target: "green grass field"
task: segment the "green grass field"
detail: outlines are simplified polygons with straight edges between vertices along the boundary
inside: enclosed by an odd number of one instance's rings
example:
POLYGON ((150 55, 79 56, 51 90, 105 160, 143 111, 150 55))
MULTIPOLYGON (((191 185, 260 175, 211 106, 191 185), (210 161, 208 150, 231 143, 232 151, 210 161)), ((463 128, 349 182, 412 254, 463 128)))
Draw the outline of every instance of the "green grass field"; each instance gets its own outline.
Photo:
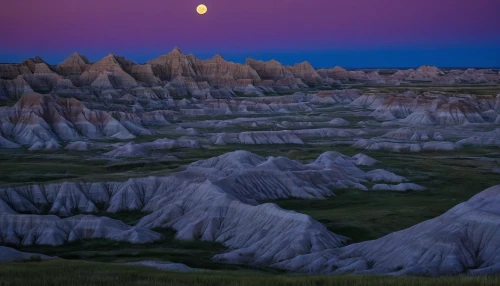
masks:
POLYGON ((81 260, 97 262, 118 263, 136 261, 148 260, 169 261, 177 263, 182 263, 196 268, 213 269, 229 269, 234 270, 250 268, 246 266, 224 264, 211 261, 210 258, 219 253, 226 251, 226 247, 221 244, 214 242, 204 242, 196 240, 188 241, 174 239, 175 231, 170 229, 155 229, 156 232, 162 233, 166 238, 155 243, 145 244, 134 244, 102 239, 97 239, 81 241, 58 246, 12 246, 23 252, 35 252, 71 260, 81 260))
POLYGON ((262 286, 266 285, 275 286, 309 286, 324 285, 347 286, 394 286, 398 285, 413 286, 449 286, 500 285, 500 277, 442 277, 438 278, 418 277, 391 277, 369 276, 313 276, 274 274, 249 271, 218 271, 181 273, 162 271, 146 267, 115 264, 107 264, 91 262, 54 260, 42 262, 8 263, 0 265, 0 286, 20 285, 25 286, 65 286, 69 285, 76 286, 109 286, 144 285, 153 286, 160 285, 191 286, 262 286))

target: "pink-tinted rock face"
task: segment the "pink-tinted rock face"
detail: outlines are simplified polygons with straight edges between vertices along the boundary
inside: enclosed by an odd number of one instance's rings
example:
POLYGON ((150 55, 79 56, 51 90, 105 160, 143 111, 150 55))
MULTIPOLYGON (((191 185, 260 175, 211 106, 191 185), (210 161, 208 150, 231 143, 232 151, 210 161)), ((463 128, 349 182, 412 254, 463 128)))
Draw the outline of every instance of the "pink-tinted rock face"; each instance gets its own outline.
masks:
MULTIPOLYGON (((84 56, 77 53, 70 55, 67 59, 55 66, 51 66, 39 57, 30 58, 19 64, 0 64, 0 80, 9 80, 1 83, 0 97, 5 98, 17 98, 25 92, 34 91, 46 94, 51 93, 77 97, 83 99, 99 98, 104 99, 117 99, 128 93, 134 95, 134 88, 151 87, 163 88, 162 94, 171 93, 175 95, 190 96, 200 99, 218 98, 221 93, 227 95, 244 94, 263 95, 284 90, 337 85, 347 83, 361 84, 365 83, 390 85, 411 84, 422 82, 442 85, 483 83, 490 84, 500 83, 500 75, 497 71, 485 69, 444 70, 431 66, 422 66, 417 69, 397 70, 347 70, 339 66, 329 69, 315 69, 306 61, 290 66, 284 66, 274 59, 266 62, 249 58, 242 64, 227 61, 218 54, 208 60, 201 60, 190 54, 186 55, 176 48, 170 52, 144 64, 138 64, 119 56, 111 54, 94 63, 90 63, 84 56), (19 80, 10 82, 21 75, 27 84, 19 80)), ((145 98, 152 99, 166 97, 161 95, 145 95, 145 98)))
POLYGON ((309 62, 305 61, 304 62, 296 64, 292 67, 287 68, 291 71, 291 72, 296 78, 300 78, 307 84, 317 84, 321 82, 322 78, 309 62))
POLYGON ((279 62, 274 59, 266 62, 262 61, 259 61, 249 58, 246 60, 246 64, 255 70, 261 78, 267 80, 271 79, 276 81, 282 79, 294 78, 293 73, 279 62))
POLYGON ((161 79, 171 81, 180 76, 192 78, 196 81, 205 81, 212 85, 220 85, 229 87, 242 86, 246 86, 249 84, 259 84, 261 79, 255 70, 249 66, 226 61, 219 54, 209 59, 205 60, 200 60, 191 55, 185 55, 177 48, 171 52, 148 62, 152 67, 154 74, 161 79))
POLYGON ((112 54, 110 54, 101 60, 91 65, 89 69, 82 74, 80 78, 85 85, 89 85, 93 84, 95 80, 99 79, 99 81, 96 85, 100 86, 100 82, 104 80, 105 81, 103 74, 108 76, 109 80, 114 88, 119 89, 132 88, 138 85, 137 84, 136 80, 129 74, 124 70, 131 68, 132 65, 127 61, 122 58, 116 56, 112 54))
POLYGON ((0 134, 3 138, 21 145, 43 147, 59 145, 56 142, 67 141, 73 141, 87 138, 93 139, 110 137, 124 139, 134 138, 134 134, 151 134, 141 126, 141 119, 134 115, 128 115, 124 113, 117 113, 115 117, 105 111, 87 109, 81 102, 74 98, 57 98, 52 96, 30 92, 24 94, 13 107, 1 110, 0 117, 0 134))
POLYGON ((435 116, 439 124, 448 125, 452 125, 468 123, 480 123, 485 121, 477 109, 466 101, 455 101, 453 102, 449 102, 442 105, 435 111, 435 116))
POLYGON ((68 75, 66 76, 75 75, 80 75, 85 71, 87 70, 89 66, 89 62, 86 58, 86 57, 77 53, 73 53, 73 54, 61 63, 57 65, 57 71, 62 75, 68 75))
POLYGON ((163 80, 171 80, 177 76, 196 77, 196 73, 193 68, 195 59, 194 56, 184 55, 177 47, 174 50, 167 54, 161 56, 155 59, 148 61, 148 63, 152 65, 153 73, 163 80))
POLYGON ((46 63, 41 57, 37 56, 34 58, 30 58, 20 63, 20 66, 27 67, 31 72, 32 74, 35 70, 36 66, 36 64, 43 63, 47 64, 46 63))
POLYGON ((157 77, 154 75, 151 64, 145 64, 143 65, 133 65, 130 70, 130 74, 138 81, 153 85, 161 84, 161 80, 157 77))
POLYGON ((217 55, 207 60, 197 60, 196 65, 198 72, 199 79, 208 81, 210 84, 230 86, 245 86, 249 84, 260 84, 261 79, 255 70, 248 65, 236 64, 232 62, 228 62, 219 55, 217 55))
POLYGON ((323 78, 330 78, 337 79, 348 80, 352 78, 352 74, 348 71, 341 67, 337 66, 331 69, 319 69, 318 72, 323 78))
POLYGON ((52 71, 46 63, 36 63, 35 66, 33 73, 34 74, 56 74, 53 70, 52 71))

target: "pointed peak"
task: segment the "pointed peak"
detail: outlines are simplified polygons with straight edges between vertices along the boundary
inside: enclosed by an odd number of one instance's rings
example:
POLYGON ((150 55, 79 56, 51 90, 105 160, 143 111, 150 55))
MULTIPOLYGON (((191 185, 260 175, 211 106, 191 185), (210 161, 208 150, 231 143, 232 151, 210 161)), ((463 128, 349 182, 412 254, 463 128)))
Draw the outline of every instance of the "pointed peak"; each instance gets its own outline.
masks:
POLYGON ((297 63, 292 67, 300 67, 309 68, 313 68, 311 64, 307 61, 302 61, 304 62, 297 63))
POLYGON ((269 60, 268 63, 273 64, 277 64, 281 65, 281 63, 273 58, 274 59, 269 60))
POLYGON ((221 61, 225 61, 225 59, 219 54, 217 54, 213 56, 212 59, 214 60, 221 61))
POLYGON ((113 53, 108 54, 107 56, 103 57, 101 61, 112 61, 118 63, 117 60, 116 54, 115 56, 113 53))
POLYGON ((297 64, 301 65, 309 65, 311 64, 307 61, 303 61, 297 64))
POLYGON ((176 45, 173 50, 172 49, 171 53, 178 53, 182 54, 182 52, 176 45))
POLYGON ((45 62, 38 54, 36 57, 32 59, 35 63, 45 63, 45 62))
POLYGON ((80 61, 86 64, 89 64, 89 62, 87 58, 83 55, 80 54, 76 52, 74 52, 65 60, 62 62, 80 62, 80 61))
POLYGON ((41 57, 37 55, 37 56, 33 58, 29 58, 23 61, 22 63, 26 63, 31 62, 36 64, 37 63, 46 63, 41 57))
POLYGON ((246 58, 245 63, 247 65, 252 65, 264 63, 263 61, 254 59, 252 58, 246 58))
POLYGON ((103 89, 109 89, 113 88, 112 84, 107 73, 101 72, 98 76, 91 84, 91 86, 96 88, 103 89))
POLYGON ((429 65, 423 65, 418 68, 419 69, 439 69, 435 66, 429 65))
POLYGON ((82 59, 85 64, 90 64, 90 62, 86 56, 79 54, 80 58, 82 59))
POLYGON ((54 73, 50 67, 46 63, 42 62, 40 63, 36 63, 35 66, 34 73, 54 73))

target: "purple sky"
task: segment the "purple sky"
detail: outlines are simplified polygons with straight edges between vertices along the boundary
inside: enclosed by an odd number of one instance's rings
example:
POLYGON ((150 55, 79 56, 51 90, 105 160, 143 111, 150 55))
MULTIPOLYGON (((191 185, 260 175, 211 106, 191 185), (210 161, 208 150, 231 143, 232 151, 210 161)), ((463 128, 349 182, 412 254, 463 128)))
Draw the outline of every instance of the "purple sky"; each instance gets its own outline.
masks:
MULTIPOLYGON (((484 65, 500 65, 500 0, 162 0, 2 0, 0 8, 0 62, 16 61, 29 56, 40 55, 48 60, 59 61, 75 51, 85 54, 93 61, 111 52, 127 56, 139 62, 169 51, 176 45, 185 52, 191 52, 202 57, 218 52, 224 56, 239 61, 242 55, 281 58, 291 62, 308 60, 311 54, 325 53, 325 62, 335 62, 335 56, 326 57, 332 54, 355 52, 366 58, 375 51, 386 51, 386 56, 390 56, 390 51, 408 51, 408 57, 422 49, 441 51, 461 49, 463 59, 456 59, 457 66, 480 57, 474 54, 483 49, 489 53, 488 58, 483 54, 480 58, 484 65), (197 15, 194 8, 201 3, 208 5, 208 14, 197 15), (465 52, 470 48, 470 56, 465 52)), ((404 57, 391 65, 405 66, 404 57)), ((337 56, 336 61, 347 61, 337 56)))

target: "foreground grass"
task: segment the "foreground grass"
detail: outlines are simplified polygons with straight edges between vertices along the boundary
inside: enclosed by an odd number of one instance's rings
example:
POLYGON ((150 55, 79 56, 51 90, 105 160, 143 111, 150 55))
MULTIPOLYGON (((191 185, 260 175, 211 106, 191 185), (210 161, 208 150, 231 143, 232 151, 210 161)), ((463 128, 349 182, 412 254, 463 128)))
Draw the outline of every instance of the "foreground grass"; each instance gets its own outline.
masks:
POLYGON ((312 276, 273 274, 260 273, 249 271, 220 271, 181 273, 161 271, 147 267, 87 262, 52 260, 53 261, 37 262, 13 263, 0 264, 0 285, 47 286, 69 285, 76 286, 93 286, 158 285, 192 285, 215 286, 223 285, 230 286, 234 285, 243 286, 282 285, 299 286, 326 285, 351 286, 358 285, 362 286, 393 285, 430 285, 500 285, 500 277, 442 277, 438 278, 416 277, 345 276, 312 276))

